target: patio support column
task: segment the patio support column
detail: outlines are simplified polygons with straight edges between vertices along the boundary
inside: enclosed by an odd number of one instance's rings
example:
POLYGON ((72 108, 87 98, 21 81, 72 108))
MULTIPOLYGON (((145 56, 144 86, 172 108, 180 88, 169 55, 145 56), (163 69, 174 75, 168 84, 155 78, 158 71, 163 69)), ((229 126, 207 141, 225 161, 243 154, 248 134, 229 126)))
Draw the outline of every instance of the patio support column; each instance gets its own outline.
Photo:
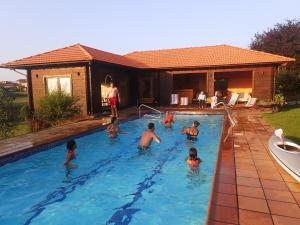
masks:
POLYGON ((34 110, 33 96, 32 89, 32 82, 31 71, 29 68, 27 71, 27 82, 28 86, 27 90, 29 99, 29 107, 31 112, 35 111, 34 110))
POLYGON ((207 71, 207 90, 208 96, 214 96, 214 72, 209 71, 208 73, 207 71))
POLYGON ((91 115, 92 114, 91 105, 92 107, 91 100, 91 85, 90 87, 91 83, 90 78, 91 78, 90 73, 90 66, 88 63, 85 67, 86 84, 86 97, 87 111, 87 115, 91 115))

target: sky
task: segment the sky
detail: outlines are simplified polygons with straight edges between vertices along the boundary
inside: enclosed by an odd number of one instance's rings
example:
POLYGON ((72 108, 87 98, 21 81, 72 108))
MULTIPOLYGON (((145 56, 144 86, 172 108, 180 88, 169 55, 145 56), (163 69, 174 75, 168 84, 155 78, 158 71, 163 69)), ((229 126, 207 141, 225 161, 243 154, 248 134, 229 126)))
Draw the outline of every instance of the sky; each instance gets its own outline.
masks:
MULTIPOLYGON (((281 23, 288 19, 299 19, 300 0, 294 0, 172 0, 87 0, 83 1, 77 0, 2 0, 0 10, 0 64, 10 61, 79 43, 102 50, 119 54, 123 54, 133 51, 213 45, 226 44, 248 48, 255 33, 264 31, 272 27, 277 23, 281 23)), ((15 80, 25 77, 7 69, 0 69, 0 80, 15 80)))

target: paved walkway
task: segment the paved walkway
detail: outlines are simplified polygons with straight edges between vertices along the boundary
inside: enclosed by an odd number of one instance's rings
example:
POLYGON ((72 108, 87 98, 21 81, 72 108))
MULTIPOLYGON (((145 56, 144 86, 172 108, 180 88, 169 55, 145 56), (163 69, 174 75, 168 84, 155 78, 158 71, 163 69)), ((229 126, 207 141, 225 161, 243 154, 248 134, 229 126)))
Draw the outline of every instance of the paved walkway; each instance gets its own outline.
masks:
MULTIPOLYGON (((208 224, 210 225, 230 225, 234 224, 247 225, 300 225, 300 185, 276 163, 268 151, 267 143, 274 130, 270 125, 265 122, 257 110, 241 109, 236 109, 233 113, 238 122, 227 142, 222 144, 221 154, 217 171, 216 181, 208 224)), ((0 156, 13 152, 51 142, 98 127, 109 122, 109 118, 99 119, 79 122, 38 132, 0 141, 0 156)), ((123 111, 123 119, 137 114, 136 108, 123 111)))
POLYGON ((272 135, 274 130, 270 125, 266 123, 257 110, 242 110, 240 109, 233 112, 238 121, 237 125, 233 131, 233 136, 223 146, 220 165, 218 170, 217 183, 215 189, 212 208, 210 218, 210 225, 227 225, 231 224, 250 225, 300 225, 300 183, 298 183, 279 166, 269 153, 268 148, 268 139, 272 135))

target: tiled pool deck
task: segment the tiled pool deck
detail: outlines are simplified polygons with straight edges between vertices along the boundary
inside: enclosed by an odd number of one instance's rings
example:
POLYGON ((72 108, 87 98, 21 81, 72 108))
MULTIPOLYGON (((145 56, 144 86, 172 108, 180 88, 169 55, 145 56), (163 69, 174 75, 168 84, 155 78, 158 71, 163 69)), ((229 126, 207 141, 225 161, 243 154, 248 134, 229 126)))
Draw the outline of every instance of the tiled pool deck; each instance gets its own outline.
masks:
MULTIPOLYGON (((233 130, 233 134, 228 139, 226 143, 222 143, 218 169, 217 168, 216 179, 210 210, 208 225, 230 225, 234 224, 247 225, 300 225, 300 185, 277 164, 269 154, 267 144, 269 138, 273 132, 273 128, 263 120, 259 111, 239 108, 232 112, 238 122, 237 126, 233 130)), ((0 156, 19 151, 23 149, 30 148, 61 139, 65 137, 75 135, 98 127, 108 122, 108 119, 97 119, 67 125, 9 139, 0 141, 0 156)), ((136 110, 127 110, 122 113, 124 119, 136 115, 136 110)))

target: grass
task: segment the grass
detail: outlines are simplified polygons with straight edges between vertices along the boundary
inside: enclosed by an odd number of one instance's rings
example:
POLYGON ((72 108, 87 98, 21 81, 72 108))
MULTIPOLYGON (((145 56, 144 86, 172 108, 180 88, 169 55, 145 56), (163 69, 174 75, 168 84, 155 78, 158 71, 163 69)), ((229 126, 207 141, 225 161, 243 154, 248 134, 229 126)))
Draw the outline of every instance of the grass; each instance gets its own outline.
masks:
POLYGON ((23 92, 14 92, 15 97, 15 101, 14 102, 18 104, 27 104, 28 102, 28 98, 27 93, 23 92))
POLYGON ((273 125, 274 128, 282 128, 284 132, 285 137, 286 137, 294 141, 299 144, 300 144, 300 107, 285 107, 287 108, 283 108, 280 112, 274 113, 263 113, 263 117, 267 120, 266 121, 273 125))

